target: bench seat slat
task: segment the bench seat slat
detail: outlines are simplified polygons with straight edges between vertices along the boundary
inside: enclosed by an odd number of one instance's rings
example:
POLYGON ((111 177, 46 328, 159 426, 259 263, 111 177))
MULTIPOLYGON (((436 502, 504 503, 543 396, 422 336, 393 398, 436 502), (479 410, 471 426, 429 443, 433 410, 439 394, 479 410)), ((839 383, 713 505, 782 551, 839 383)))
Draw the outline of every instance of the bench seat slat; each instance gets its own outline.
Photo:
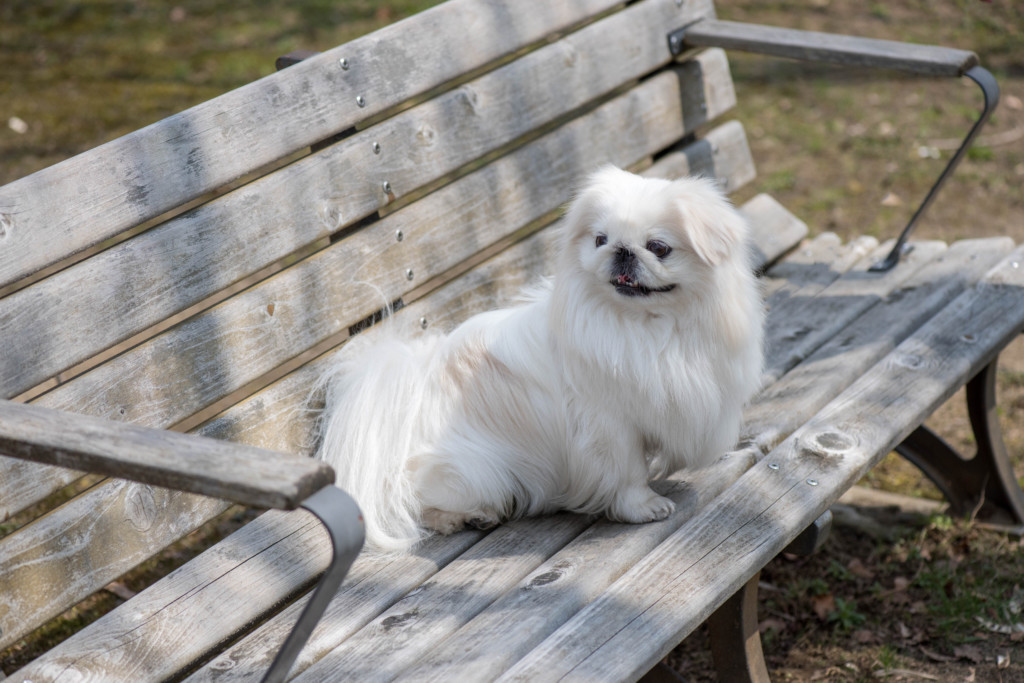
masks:
MULTIPOLYGON (((476 253, 479 249, 556 210, 569 196, 579 175, 607 161, 625 167, 667 147, 734 104, 734 95, 729 89, 705 87, 706 81, 688 76, 728 71, 722 51, 709 51, 675 71, 663 73, 506 156, 396 212, 252 288, 42 396, 38 404, 156 427, 173 425, 278 366, 304 350, 344 330, 383 307, 382 291, 389 302, 476 253), (400 242, 394 237, 400 230, 405 238, 400 242), (366 263, 354 270, 351 263, 366 263)), ((12 507, 29 503, 13 478, 5 476, 4 460, 0 459, 0 500, 12 507)))
POLYGON ((765 324, 765 364, 762 386, 767 386, 776 381, 852 321, 946 248, 942 242, 917 242, 912 252, 904 257, 894 268, 883 273, 867 270, 870 266, 892 249, 891 243, 885 243, 864 258, 849 272, 821 290, 814 287, 811 291, 797 290, 778 303, 772 303, 770 314, 765 324))
MULTIPOLYGON (((46 518, 45 523, 31 525, 0 541, 0 581, 13 588, 39 575, 49 553, 60 566, 62 572, 75 575, 75 581, 36 591, 9 591, 18 595, 17 604, 2 621, 1 647, 81 599, 226 508, 223 501, 116 480, 106 482, 75 498, 46 518), (83 556, 55 553, 59 529, 77 525, 83 519, 89 519, 88 528, 110 528, 118 534, 119 555, 83 556)), ((528 241, 507 250, 488 265, 465 274, 422 303, 409 306, 394 320, 412 320, 411 329, 418 330, 420 317, 426 316, 434 327, 444 328, 457 323, 472 313, 509 302, 529 279, 550 270, 554 251, 552 230, 545 230, 528 241)), ((199 434, 282 452, 305 452, 311 444, 314 414, 302 409, 318 376, 325 370, 323 361, 305 367, 197 430, 199 434)), ((749 157, 732 155, 725 159, 717 158, 738 140, 745 140, 741 126, 728 124, 709 132, 719 151, 711 158, 693 154, 695 165, 677 169, 712 175, 719 171, 735 185, 749 174, 749 157)), ((754 206, 767 207, 776 223, 797 242, 806 228, 793 217, 788 227, 778 215, 787 213, 779 206, 763 199, 754 206)), ((776 259, 788 245, 765 244, 761 251, 776 259)), ((78 534, 88 540, 89 533, 78 534)))
POLYGON ((274 452, 239 444, 132 425, 0 400, 0 448, 6 455, 66 467, 73 467, 108 476, 119 476, 150 484, 225 499, 255 507, 293 509, 313 493, 334 481, 334 473, 326 464, 307 457, 274 452))
POLYGON ((665 654, 667 646, 685 637, 748 579, 739 573, 717 571, 718 566, 743 564, 752 575, 783 548, 921 422, 1014 337, 1024 324, 1024 274, 1019 267, 1024 248, 1019 248, 984 278, 981 284, 962 294, 857 380, 720 496, 713 508, 706 508, 498 680, 594 680, 594 676, 621 680, 639 677, 665 654))
POLYGON ((766 453, 823 407, 835 394, 833 386, 847 386, 906 337, 977 280, 1014 246, 1009 237, 957 241, 939 258, 933 259, 861 316, 856 323, 844 329, 783 377, 765 390, 745 413, 743 440, 756 446, 760 452, 766 453))
POLYGON ((380 208, 482 156, 544 126, 667 63, 671 57, 664 44, 663 25, 672 18, 694 18, 699 7, 648 0, 595 23, 447 93, 441 95, 180 216, 0 301, 0 343, 11 351, 0 356, 0 396, 12 397, 193 305, 299 249, 369 216, 380 208), (610 62, 590 57, 625 41, 635 48, 617 50, 622 57, 610 62), (383 193, 382 182, 388 181, 392 195, 383 193))
POLYGON ((0 210, 7 228, 0 268, 1 286, 183 204, 263 166, 345 130, 404 101, 595 16, 617 4, 616 0, 568 0, 564 2, 501 3, 490 0, 455 0, 433 8, 259 80, 0 188, 0 210), (338 63, 343 56, 351 66, 345 71, 338 63), (364 97, 365 107, 357 107, 356 96, 364 97))
POLYGON ((695 23, 685 29, 685 40, 691 46, 714 46, 796 59, 831 62, 851 66, 888 68, 934 76, 959 77, 979 62, 974 52, 944 47, 857 37, 720 20, 710 19, 695 23))

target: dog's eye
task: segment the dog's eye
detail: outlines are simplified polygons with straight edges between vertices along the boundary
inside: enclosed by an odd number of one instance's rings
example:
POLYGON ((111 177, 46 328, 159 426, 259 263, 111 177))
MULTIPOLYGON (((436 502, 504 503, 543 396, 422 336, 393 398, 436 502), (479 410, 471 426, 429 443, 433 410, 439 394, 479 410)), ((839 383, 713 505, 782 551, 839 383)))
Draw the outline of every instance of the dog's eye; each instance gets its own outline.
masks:
POLYGON ((662 259, 668 256, 672 249, 669 245, 659 240, 650 240, 646 245, 647 250, 654 254, 657 258, 662 259))
POLYGON ((603 234, 597 234, 595 241, 595 246, 600 247, 607 244, 608 240, 607 236, 603 234))

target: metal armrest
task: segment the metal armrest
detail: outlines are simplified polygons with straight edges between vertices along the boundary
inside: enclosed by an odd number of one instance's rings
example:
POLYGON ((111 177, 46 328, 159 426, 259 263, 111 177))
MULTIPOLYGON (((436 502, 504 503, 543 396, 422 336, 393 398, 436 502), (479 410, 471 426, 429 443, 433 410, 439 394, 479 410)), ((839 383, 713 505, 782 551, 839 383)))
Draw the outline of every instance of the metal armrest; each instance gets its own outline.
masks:
POLYGON ((697 22, 681 29, 680 47, 712 46, 793 59, 830 62, 842 65, 893 69, 925 75, 954 77, 963 75, 979 62, 974 52, 943 47, 874 39, 711 19, 697 22))
POLYGON ((47 464, 62 466, 224 499, 256 507, 286 509, 304 508, 318 517, 327 529, 332 543, 332 560, 263 681, 283 681, 361 549, 364 541, 363 519, 355 502, 348 494, 333 485, 334 471, 322 461, 203 437, 142 427, 35 406, 0 400, 0 454, 47 464))
POLYGON ((9 401, 0 401, 0 454, 37 462, 91 472, 218 498, 261 508, 294 509, 306 498, 334 481, 334 471, 323 462, 307 457, 282 453, 204 437, 149 428, 9 401))
POLYGON ((672 32, 668 35, 668 46, 674 56, 691 47, 720 47, 785 58, 836 63, 841 65, 892 69, 929 76, 968 77, 981 88, 984 98, 983 110, 960 146, 909 221, 886 258, 873 266, 870 270, 885 271, 896 265, 918 220, 965 155, 967 150, 997 105, 999 98, 999 88, 992 74, 978 64, 978 58, 973 52, 943 47, 864 38, 719 20, 704 19, 672 32))

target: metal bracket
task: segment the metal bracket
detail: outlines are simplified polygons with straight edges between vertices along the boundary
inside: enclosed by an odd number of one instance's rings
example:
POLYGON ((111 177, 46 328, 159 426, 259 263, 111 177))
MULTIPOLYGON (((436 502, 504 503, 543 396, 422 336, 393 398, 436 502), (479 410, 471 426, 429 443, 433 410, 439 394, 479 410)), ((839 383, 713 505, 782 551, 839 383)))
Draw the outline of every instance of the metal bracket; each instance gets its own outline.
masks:
POLYGON ((364 540, 364 527, 361 512, 353 499, 341 489, 334 486, 327 486, 305 500, 301 506, 319 518, 326 528, 332 543, 332 560, 322 577, 288 637, 262 680, 266 683, 277 683, 284 680, 360 551, 364 540))
POLYGON ((905 253, 906 243, 919 218, 933 201, 938 192, 966 154, 968 149, 998 104, 1000 91, 994 76, 983 67, 975 66, 963 73, 981 88, 984 98, 984 107, 978 119, 968 133, 964 140, 907 224, 899 236, 892 250, 884 259, 871 266, 869 270, 876 272, 885 272, 897 264, 901 255, 905 253))
POLYGON ((1005 448, 999 423, 995 395, 997 361, 993 361, 968 382, 966 389, 968 412, 977 445, 977 454, 971 459, 964 458, 947 443, 924 425, 920 426, 894 450, 918 467, 939 489, 950 503, 953 515, 972 515, 980 522, 1024 533, 1024 494, 1017 482, 1005 448))
POLYGON ((685 51, 686 44, 685 35, 686 30, 696 22, 692 22, 684 26, 669 33, 667 37, 669 50, 673 57, 677 57, 685 51))

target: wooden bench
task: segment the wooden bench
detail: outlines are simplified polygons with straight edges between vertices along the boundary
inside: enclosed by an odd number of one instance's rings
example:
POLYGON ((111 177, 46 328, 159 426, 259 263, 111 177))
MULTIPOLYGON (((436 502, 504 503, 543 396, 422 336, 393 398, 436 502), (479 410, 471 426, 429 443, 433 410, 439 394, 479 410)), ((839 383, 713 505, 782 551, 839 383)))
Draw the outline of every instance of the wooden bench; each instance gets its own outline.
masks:
POLYGON ((0 540, 0 650, 11 645, 237 503, 272 509, 12 674, 10 680, 255 679, 268 670, 307 603, 313 605, 270 676, 322 680, 374 678, 623 680, 639 678, 709 616, 723 677, 767 678, 754 621, 757 572, 797 538, 813 545, 831 504, 892 448, 900 448, 940 483, 958 511, 1010 525, 1024 524, 1024 503, 1002 446, 994 413, 994 358, 1024 324, 1024 252, 1000 236, 951 244, 920 240, 908 251, 866 237, 843 244, 831 233, 808 239, 805 225, 765 194, 743 205, 754 231, 768 305, 766 387, 748 409, 743 442, 706 471, 676 473, 662 486, 678 507, 666 521, 632 527, 566 513, 430 539, 410 555, 388 561, 354 560, 362 540, 356 508, 312 453, 316 419, 309 396, 337 347, 352 333, 375 335, 382 293, 401 304, 394 322, 409 329, 444 328, 507 301, 552 263, 551 229, 581 175, 608 162, 654 176, 712 175, 730 192, 755 177, 742 125, 718 120, 736 101, 722 46, 958 76, 975 64, 971 53, 719 23, 706 0, 518 2, 451 1, 0 188, 0 393, 0 472, 0 516, 17 526, 0 540), (934 409, 967 383, 979 455, 964 461, 921 425, 934 409), (303 597, 329 565, 317 599, 303 597), (871 268, 892 253, 888 269, 871 268), (112 477, 81 480, 85 471, 112 477))

